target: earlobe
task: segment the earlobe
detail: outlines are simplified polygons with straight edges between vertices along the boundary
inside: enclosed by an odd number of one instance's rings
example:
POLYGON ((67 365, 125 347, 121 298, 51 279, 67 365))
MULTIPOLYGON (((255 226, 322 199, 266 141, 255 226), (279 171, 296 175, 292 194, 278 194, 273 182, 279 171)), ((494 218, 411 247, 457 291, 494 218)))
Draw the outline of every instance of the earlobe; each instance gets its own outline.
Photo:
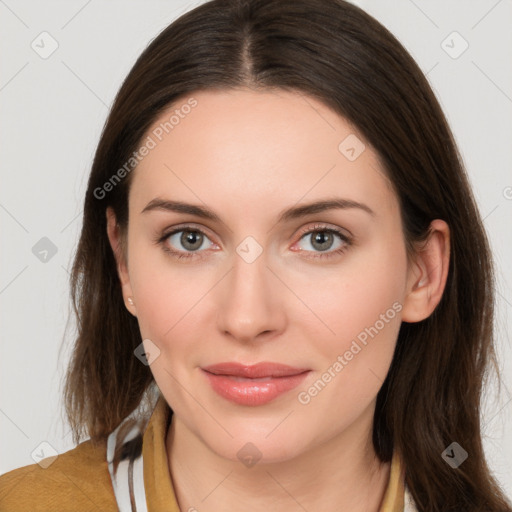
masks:
POLYGON ((131 287, 129 275, 127 267, 122 250, 121 235, 119 227, 117 223, 115 213, 111 207, 106 208, 107 228, 107 234, 117 265, 117 271, 121 286, 125 304, 128 310, 132 315, 136 316, 136 310, 133 298, 133 293, 131 287))
POLYGON ((402 320, 406 322, 419 322, 429 317, 433 312, 441 300, 445 288, 450 262, 450 231, 447 222, 437 219, 431 222, 429 237, 416 254, 416 258, 409 271, 408 275, 406 295, 402 312, 402 320))

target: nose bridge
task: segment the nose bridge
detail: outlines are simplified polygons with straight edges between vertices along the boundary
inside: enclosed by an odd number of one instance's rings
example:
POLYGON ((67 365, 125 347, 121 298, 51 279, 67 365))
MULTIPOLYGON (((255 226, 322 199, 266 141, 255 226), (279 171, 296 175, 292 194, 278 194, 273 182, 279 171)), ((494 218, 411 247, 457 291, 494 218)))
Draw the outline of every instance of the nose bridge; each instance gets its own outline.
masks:
POLYGON ((249 340, 253 339, 263 332, 279 329, 279 320, 281 313, 277 305, 275 285, 272 281, 273 275, 267 267, 268 261, 267 254, 255 240, 248 237, 237 247, 232 260, 232 268, 226 279, 224 292, 218 304, 218 317, 219 327, 222 331, 242 340, 249 340))

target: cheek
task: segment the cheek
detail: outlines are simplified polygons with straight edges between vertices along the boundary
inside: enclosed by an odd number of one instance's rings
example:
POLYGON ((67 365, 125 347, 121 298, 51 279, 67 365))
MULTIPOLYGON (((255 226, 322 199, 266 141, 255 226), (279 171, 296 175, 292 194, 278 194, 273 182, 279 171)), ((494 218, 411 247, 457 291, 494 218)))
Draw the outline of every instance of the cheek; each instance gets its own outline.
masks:
POLYGON ((131 288, 136 299, 137 317, 142 337, 152 339, 158 344, 160 349, 164 349, 161 342, 173 333, 180 323, 180 319, 186 315, 186 304, 192 304, 197 292, 198 283, 188 281, 176 266, 171 266, 161 248, 147 247, 143 243, 135 243, 129 257, 129 268, 131 288))
POLYGON ((370 357, 380 360, 391 358, 400 324, 400 316, 407 273, 405 248, 399 236, 391 234, 352 252, 335 267, 327 273, 324 269, 315 271, 314 276, 298 273, 290 278, 297 284, 295 290, 315 315, 307 315, 310 332, 315 329, 315 348, 326 358, 326 362, 349 350, 354 340, 358 340, 359 344, 365 348, 365 358, 370 357), (374 339, 371 350, 366 350, 374 339), (316 282, 315 286, 311 286, 311 282, 316 282))
POLYGON ((390 242, 381 244, 378 251, 359 252, 357 260, 348 262, 329 278, 329 286, 314 291, 310 288, 305 300, 318 314, 326 325, 322 334, 315 337, 315 354, 321 357, 322 365, 314 377, 300 390, 301 394, 297 398, 310 415, 321 417, 327 410, 330 418, 342 418, 345 426, 349 424, 370 405, 375 398, 388 372, 393 356, 401 321, 401 313, 406 274, 406 256, 390 242))
POLYGON ((191 266, 170 261, 168 256, 160 249, 144 248, 142 244, 134 244, 133 254, 130 254, 130 280, 137 307, 137 318, 142 338, 151 340, 158 348, 162 357, 151 366, 153 373, 164 371, 162 365, 174 374, 178 374, 188 368, 197 365, 198 348, 193 340, 208 341, 206 337, 211 337, 215 323, 215 311, 206 305, 211 303, 211 294, 219 277, 214 267, 191 266))

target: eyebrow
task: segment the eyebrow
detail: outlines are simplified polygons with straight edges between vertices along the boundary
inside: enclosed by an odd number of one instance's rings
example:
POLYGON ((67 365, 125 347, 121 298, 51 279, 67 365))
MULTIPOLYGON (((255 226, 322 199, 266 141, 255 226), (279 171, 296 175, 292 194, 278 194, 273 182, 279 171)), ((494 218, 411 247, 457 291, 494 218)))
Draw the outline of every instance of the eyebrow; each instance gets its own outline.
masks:
MULTIPOLYGON (((335 209, 359 209, 374 217, 377 214, 367 205, 353 200, 341 198, 330 199, 320 200, 302 205, 289 208, 281 212, 278 217, 278 222, 288 221, 309 215, 335 209)), ((221 218, 213 211, 203 206, 165 199, 155 198, 149 202, 141 212, 141 214, 153 211, 166 211, 190 214, 204 219, 208 219, 213 221, 222 222, 221 218)))

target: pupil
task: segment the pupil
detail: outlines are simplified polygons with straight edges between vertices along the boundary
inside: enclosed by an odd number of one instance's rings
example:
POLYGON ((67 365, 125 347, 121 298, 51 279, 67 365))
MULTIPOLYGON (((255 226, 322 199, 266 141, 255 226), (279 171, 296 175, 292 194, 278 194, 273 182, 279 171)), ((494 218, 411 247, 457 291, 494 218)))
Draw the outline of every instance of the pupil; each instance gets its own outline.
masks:
POLYGON ((316 243, 320 245, 316 248, 320 250, 325 250, 330 247, 331 244, 325 244, 325 242, 332 242, 332 235, 331 233, 323 232, 317 232, 317 233, 313 238, 313 245, 314 247, 316 243))
POLYGON ((198 249, 201 245, 201 234, 197 232, 188 231, 183 234, 181 238, 181 241, 184 247, 188 248, 190 250, 194 250, 198 249), (192 247, 189 246, 192 245, 192 247))

